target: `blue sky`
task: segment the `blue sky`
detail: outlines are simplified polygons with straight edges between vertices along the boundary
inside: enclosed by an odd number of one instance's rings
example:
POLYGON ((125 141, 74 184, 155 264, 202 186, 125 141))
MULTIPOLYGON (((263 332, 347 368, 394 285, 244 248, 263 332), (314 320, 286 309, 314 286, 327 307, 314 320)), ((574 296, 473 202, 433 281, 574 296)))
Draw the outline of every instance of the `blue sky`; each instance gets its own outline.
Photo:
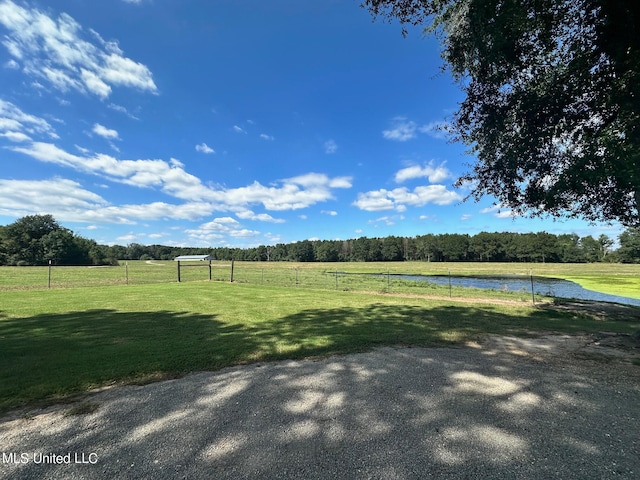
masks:
POLYGON ((154 243, 189 246, 254 246, 304 240, 491 231, 542 232, 618 236, 620 225, 593 225, 577 220, 536 220, 515 217, 491 198, 462 202, 469 191, 452 185, 473 160, 461 145, 448 143, 437 129, 456 109, 463 96, 448 74, 442 72, 437 41, 415 30, 403 39, 399 25, 373 21, 357 0, 138 0, 29 2, 0 0, 0 225, 29 214, 50 214, 76 233, 105 244, 154 243))

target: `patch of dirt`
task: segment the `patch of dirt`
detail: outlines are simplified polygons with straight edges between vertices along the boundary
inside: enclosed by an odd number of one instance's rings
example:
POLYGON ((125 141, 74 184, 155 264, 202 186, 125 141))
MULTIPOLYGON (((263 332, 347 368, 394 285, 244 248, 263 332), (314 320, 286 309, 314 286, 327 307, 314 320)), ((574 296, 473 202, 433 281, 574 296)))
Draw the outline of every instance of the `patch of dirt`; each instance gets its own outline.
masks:
POLYGON ((506 353, 517 357, 547 364, 552 364, 564 367, 587 368, 591 374, 610 378, 623 379, 636 385, 640 385, 640 340, 629 334, 623 334, 608 332, 600 332, 596 334, 574 335, 565 335, 551 334, 528 338, 510 336, 494 335, 488 336, 479 342, 468 342, 467 346, 480 349, 487 355, 497 355, 506 353))
POLYGON ((629 321, 640 321, 640 308, 633 306, 614 303, 582 300, 560 300, 553 303, 547 303, 539 306, 543 308, 561 311, 568 311, 580 314, 588 314, 596 317, 602 320, 629 321))

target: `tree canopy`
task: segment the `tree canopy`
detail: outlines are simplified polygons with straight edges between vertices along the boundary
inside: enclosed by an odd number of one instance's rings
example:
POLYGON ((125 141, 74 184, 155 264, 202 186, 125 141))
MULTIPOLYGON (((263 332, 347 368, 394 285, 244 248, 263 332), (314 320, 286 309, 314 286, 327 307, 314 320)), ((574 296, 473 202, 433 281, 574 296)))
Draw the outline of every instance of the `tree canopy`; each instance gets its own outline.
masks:
POLYGON ((99 245, 94 241, 77 236, 70 230, 63 227, 50 215, 29 215, 21 218, 6 226, 0 226, 0 265, 44 265, 51 261, 53 264, 68 265, 117 263, 114 257, 110 256, 105 248, 99 245))
POLYGON ((401 21, 405 35, 407 25, 420 25, 440 38, 445 66, 461 84, 466 96, 448 125, 452 139, 463 142, 477 159, 470 170, 458 180, 458 186, 468 182, 473 186, 472 197, 476 199, 488 194, 496 198, 500 204, 521 214, 577 217, 592 221, 618 221, 627 226, 640 226, 640 33, 640 2, 601 0, 364 0, 361 5, 370 11, 374 17, 401 21))

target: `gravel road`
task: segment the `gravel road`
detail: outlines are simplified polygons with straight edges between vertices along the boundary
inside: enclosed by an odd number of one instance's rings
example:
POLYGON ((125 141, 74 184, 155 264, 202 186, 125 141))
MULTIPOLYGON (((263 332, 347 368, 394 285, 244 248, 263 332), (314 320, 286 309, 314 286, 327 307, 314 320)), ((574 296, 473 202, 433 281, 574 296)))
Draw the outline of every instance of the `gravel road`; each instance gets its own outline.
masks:
POLYGON ((617 361, 604 362, 567 355, 567 348, 576 338, 552 337, 534 340, 499 337, 462 348, 381 348, 370 352, 313 360, 276 362, 235 367, 142 386, 115 387, 90 394, 79 406, 91 412, 69 415, 70 405, 53 407, 33 414, 0 418, 0 478, 25 479, 287 479, 542 478, 585 479, 640 478, 640 368, 617 361))

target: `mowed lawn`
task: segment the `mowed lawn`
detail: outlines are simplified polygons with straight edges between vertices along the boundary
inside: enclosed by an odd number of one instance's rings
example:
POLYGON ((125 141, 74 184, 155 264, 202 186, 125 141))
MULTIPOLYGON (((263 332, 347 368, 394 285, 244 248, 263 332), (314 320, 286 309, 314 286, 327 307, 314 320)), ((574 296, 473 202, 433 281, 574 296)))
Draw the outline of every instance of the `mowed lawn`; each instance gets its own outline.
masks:
POLYGON ((455 345, 488 333, 525 335, 541 331, 576 332, 603 331, 632 332, 640 328, 638 309, 628 318, 604 321, 582 313, 560 312, 517 302, 497 304, 444 301, 412 296, 319 290, 213 282, 182 283, 16 291, 0 291, 0 410, 36 403, 58 401, 91 388, 121 382, 146 382, 194 371, 218 369, 226 366, 265 360, 308 357, 365 350, 380 345, 413 345, 432 346, 455 345))

